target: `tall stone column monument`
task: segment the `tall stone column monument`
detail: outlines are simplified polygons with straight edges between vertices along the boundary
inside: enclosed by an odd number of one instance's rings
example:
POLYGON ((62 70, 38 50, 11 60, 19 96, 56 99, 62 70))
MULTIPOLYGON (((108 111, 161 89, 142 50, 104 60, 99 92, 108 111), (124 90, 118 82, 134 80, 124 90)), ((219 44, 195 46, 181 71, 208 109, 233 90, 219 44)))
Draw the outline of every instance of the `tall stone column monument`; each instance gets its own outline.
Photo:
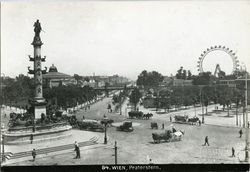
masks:
POLYGON ((32 44, 34 48, 34 57, 29 56, 29 60, 33 62, 34 64, 34 70, 31 70, 29 66, 28 68, 29 72, 27 73, 35 75, 34 76, 35 86, 35 94, 34 98, 30 102, 34 110, 35 119, 37 119, 41 118, 41 114, 44 113, 45 116, 46 114, 46 103, 47 103, 43 97, 42 79, 42 75, 46 73, 47 68, 45 66, 45 70, 42 70, 42 62, 45 62, 45 57, 43 58, 41 58, 41 47, 43 44, 40 37, 40 33, 42 29, 39 20, 37 20, 34 24, 34 30, 35 34, 32 44))

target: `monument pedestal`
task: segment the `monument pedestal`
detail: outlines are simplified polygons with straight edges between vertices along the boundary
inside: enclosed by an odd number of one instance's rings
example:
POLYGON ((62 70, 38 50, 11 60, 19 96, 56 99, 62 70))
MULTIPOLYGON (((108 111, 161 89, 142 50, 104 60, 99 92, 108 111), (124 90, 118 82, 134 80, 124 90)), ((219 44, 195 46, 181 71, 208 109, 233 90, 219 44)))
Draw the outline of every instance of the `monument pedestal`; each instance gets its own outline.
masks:
POLYGON ((30 103, 31 105, 34 109, 34 115, 35 119, 40 119, 41 117, 42 112, 46 117, 46 105, 47 103, 44 98, 34 98, 30 103))

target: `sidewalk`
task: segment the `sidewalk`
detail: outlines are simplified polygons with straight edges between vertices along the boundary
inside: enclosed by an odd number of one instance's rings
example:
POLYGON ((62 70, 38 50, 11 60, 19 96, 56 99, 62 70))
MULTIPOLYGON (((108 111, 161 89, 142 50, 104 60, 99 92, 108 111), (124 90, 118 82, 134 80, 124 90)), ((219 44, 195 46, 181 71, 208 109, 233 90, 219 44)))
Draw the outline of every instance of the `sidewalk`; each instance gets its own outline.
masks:
MULTIPOLYGON (((213 125, 227 127, 239 127, 241 126, 236 126, 236 118, 234 114, 230 113, 231 114, 228 118, 227 116, 227 112, 222 112, 218 114, 217 114, 213 112, 212 114, 212 110, 214 110, 214 105, 210 105, 207 109, 209 115, 204 115, 205 126, 206 125, 213 125)), ((201 121, 202 117, 201 112, 201 107, 199 107, 195 109, 193 107, 188 109, 176 111, 174 112, 159 114, 156 113, 155 108, 149 108, 147 109, 140 105, 139 110, 144 112, 145 113, 152 113, 153 115, 153 119, 161 119, 169 121, 170 115, 174 121, 174 115, 187 115, 190 117, 198 116, 201 121)), ((204 108, 204 112, 205 114, 205 110, 204 108)), ((243 116, 241 115, 239 114, 239 116, 243 116)))
MULTIPOLYGON (((21 145, 5 145, 5 152, 10 152, 14 154, 27 151, 30 151, 34 149, 41 149, 59 146, 70 144, 72 144, 72 150, 65 150, 54 152, 52 152, 48 154, 42 154, 37 156, 39 159, 39 157, 50 156, 57 154, 61 154, 63 152, 73 151, 74 149, 74 143, 76 140, 79 144, 79 142, 84 142, 93 140, 93 138, 96 138, 98 143, 99 143, 100 139, 101 136, 102 138, 103 133, 96 133, 87 131, 77 130, 72 130, 72 135, 66 138, 60 139, 61 140, 56 140, 45 142, 29 144, 21 145)), ((9 160, 8 162, 8 160, 3 164, 6 165, 22 161, 29 159, 31 159, 31 154, 30 157, 21 158, 9 160)))

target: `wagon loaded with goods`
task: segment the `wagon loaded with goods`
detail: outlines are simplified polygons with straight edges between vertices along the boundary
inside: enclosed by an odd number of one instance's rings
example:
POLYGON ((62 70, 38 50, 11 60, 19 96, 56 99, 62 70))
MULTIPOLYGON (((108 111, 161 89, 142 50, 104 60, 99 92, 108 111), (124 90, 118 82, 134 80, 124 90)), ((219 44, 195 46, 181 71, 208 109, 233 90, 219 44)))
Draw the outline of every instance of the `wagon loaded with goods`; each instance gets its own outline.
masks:
POLYGON ((83 121, 78 121, 78 125, 79 129, 84 130, 97 131, 104 132, 104 127, 99 121, 95 120, 81 120, 83 121))
POLYGON ((117 127, 118 132, 119 131, 131 132, 135 129, 133 129, 132 122, 130 121, 124 121, 121 125, 117 127))
POLYGON ((170 130, 166 130, 163 132, 158 133, 156 132, 152 133, 152 137, 154 141, 154 143, 160 143, 161 141, 162 140, 166 142, 180 141, 182 138, 184 134, 184 131, 179 131, 173 132, 170 130))
POLYGON ((174 118, 175 119, 174 122, 177 123, 186 124, 195 125, 199 123, 199 118, 197 117, 193 117, 189 118, 188 115, 175 115, 174 118))
POLYGON ((158 129, 158 125, 157 122, 151 122, 151 129, 158 129))

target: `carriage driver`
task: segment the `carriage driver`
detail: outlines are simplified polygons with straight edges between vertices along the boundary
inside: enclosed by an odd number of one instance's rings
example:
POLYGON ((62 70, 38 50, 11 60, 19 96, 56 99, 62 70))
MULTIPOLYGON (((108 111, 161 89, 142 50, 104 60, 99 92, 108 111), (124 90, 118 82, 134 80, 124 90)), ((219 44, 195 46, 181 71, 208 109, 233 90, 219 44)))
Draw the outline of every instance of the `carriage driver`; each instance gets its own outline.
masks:
POLYGON ((177 131, 173 125, 172 128, 172 132, 175 133, 177 131))

